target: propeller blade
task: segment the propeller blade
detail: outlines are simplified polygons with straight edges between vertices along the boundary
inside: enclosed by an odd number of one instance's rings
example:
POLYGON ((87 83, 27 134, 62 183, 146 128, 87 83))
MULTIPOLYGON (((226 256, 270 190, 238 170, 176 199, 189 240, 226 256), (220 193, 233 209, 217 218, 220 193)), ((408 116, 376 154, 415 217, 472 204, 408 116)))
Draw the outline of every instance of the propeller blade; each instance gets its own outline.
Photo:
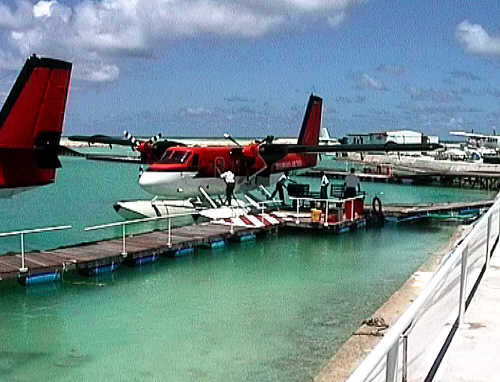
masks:
POLYGON ((148 141, 148 142, 152 144, 156 142, 160 139, 161 139, 162 135, 163 134, 159 133, 156 135, 151 137, 148 141))
POLYGON ((226 132, 226 133, 223 134, 224 138, 229 140, 234 143, 238 146, 241 147, 241 146, 230 134, 226 132))
POLYGON ((139 144, 139 143, 135 137, 127 131, 125 130, 123 134, 126 140, 128 140, 130 144, 131 144, 133 148, 137 147, 139 144))

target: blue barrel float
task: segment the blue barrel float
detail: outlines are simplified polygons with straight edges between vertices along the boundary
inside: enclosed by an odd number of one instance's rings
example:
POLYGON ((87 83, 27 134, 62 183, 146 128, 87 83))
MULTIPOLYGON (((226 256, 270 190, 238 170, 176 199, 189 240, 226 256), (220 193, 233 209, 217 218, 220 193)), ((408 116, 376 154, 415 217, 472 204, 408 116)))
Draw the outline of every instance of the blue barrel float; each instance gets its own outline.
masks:
POLYGON ((130 265, 137 266, 141 266, 143 265, 152 263, 158 260, 160 256, 156 255, 149 255, 147 256, 141 257, 133 259, 133 261, 127 261, 126 263, 130 265))
POLYGON ((202 246, 205 248, 213 249, 217 249, 224 248, 226 245, 226 241, 223 239, 219 239, 203 244, 202 246))
POLYGON ((34 285, 39 284, 58 281, 61 280, 61 275, 59 271, 55 271, 51 272, 47 272, 36 274, 20 274, 18 277, 18 281, 21 285, 26 286, 34 285))
POLYGON ((119 267, 119 263, 114 262, 110 264, 101 265, 94 267, 79 269, 79 273, 80 273, 87 276, 96 276, 100 274, 108 273, 113 272, 119 267))
POLYGON ((256 240, 256 236, 255 233, 251 233, 247 234, 244 234, 239 236, 239 238, 240 242, 244 242, 249 241, 256 240))
POLYGON ((178 256, 182 256, 192 254, 194 253, 194 247, 183 247, 185 248, 180 248, 176 250, 173 252, 173 256, 177 257, 178 256))

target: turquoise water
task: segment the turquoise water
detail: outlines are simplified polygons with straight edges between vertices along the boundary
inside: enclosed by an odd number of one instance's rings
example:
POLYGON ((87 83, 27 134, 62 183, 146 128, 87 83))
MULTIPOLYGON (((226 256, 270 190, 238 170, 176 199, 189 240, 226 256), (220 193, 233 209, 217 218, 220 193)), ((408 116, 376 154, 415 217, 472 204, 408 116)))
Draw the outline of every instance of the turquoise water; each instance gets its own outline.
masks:
MULTIPOLYGON (((197 256, 162 260, 158 263, 140 268, 122 267, 118 272, 103 278, 85 278, 68 273, 63 282, 35 288, 23 288, 12 282, 0 282, 0 381, 30 381, 44 379, 55 381, 206 381, 244 380, 251 381, 303 381, 314 375, 351 333, 387 299, 429 255, 446 244, 455 226, 434 224, 388 224, 383 228, 364 230, 335 236, 286 232, 250 243, 230 245, 224 250, 199 250, 197 256)), ((119 220, 110 205, 117 199, 148 197, 136 185, 137 167, 88 162, 66 157, 56 185, 21 194, 10 200, 0 200, 2 216, 0 231, 70 223, 75 227, 71 231, 28 237, 27 247, 49 247, 115 235, 113 231, 82 233, 84 226, 119 220)), ((362 186, 374 193, 383 192, 386 199, 398 198, 408 202, 447 200, 481 199, 487 196, 485 192, 369 183, 362 186)), ((17 241, 0 240, 2 250, 18 250, 17 241)))
POLYGON ((90 279, 76 277, 66 278, 63 283, 41 288, 4 287, 0 294, 2 313, 0 317, 0 381, 29 381, 48 378, 52 381, 160 381, 237 380, 260 381, 302 381, 315 374, 354 329, 392 294, 429 253, 439 248, 448 238, 454 228, 424 225, 392 226, 336 236, 284 234, 251 244, 230 246, 227 250, 200 250, 197 256, 163 261, 155 265, 138 269, 124 268, 108 278, 90 279))

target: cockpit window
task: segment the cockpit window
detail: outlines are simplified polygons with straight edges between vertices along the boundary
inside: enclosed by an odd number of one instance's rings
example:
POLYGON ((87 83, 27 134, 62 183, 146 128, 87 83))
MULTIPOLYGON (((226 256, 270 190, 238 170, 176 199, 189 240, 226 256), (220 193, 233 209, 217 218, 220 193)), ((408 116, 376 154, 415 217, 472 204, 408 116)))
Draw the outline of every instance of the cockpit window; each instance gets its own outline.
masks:
POLYGON ((164 163, 181 163, 179 164, 185 163, 190 156, 190 154, 192 153, 181 150, 176 150, 169 153, 166 153, 163 160, 161 161, 164 163))

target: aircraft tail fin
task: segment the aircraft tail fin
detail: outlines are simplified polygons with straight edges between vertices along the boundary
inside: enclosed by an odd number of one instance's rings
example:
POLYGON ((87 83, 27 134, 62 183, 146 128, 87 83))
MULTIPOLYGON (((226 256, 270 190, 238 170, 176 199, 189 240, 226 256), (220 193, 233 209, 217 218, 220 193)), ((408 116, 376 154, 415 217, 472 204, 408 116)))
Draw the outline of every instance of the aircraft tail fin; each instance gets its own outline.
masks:
POLYGON ((48 58, 40 58, 34 55, 27 59, 10 92, 0 112, 0 149, 33 150, 41 168, 53 168, 59 164, 57 157, 57 150, 62 130, 71 73, 72 64, 65 61, 48 58))
POLYGON ((325 127, 321 128, 320 138, 326 141, 330 140, 331 139, 328 131, 327 128, 323 128, 325 127))
POLYGON ((320 130, 321 126, 322 110, 322 98, 315 96, 311 94, 309 100, 304 118, 297 143, 297 144, 302 145, 317 145, 319 141, 320 130))

